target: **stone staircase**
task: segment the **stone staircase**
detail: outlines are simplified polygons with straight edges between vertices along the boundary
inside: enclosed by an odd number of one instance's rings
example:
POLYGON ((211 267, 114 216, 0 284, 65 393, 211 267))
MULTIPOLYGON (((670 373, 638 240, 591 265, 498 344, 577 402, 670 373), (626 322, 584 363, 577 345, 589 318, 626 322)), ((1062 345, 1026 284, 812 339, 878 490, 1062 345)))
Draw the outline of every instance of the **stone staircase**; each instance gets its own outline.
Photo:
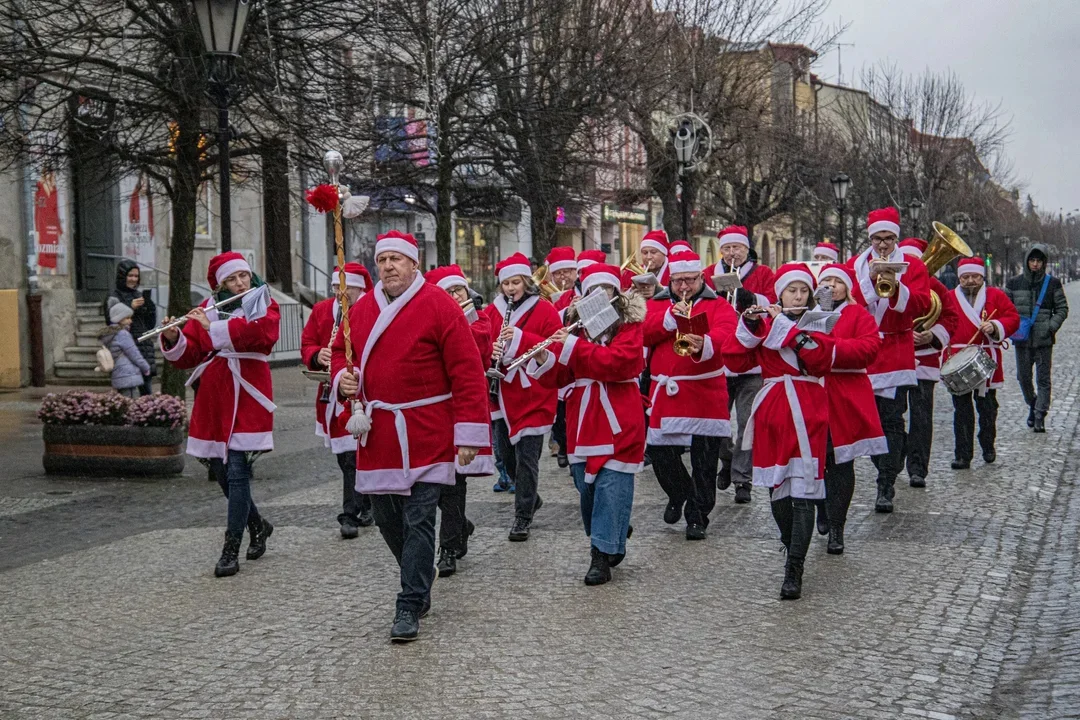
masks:
MULTIPOLYGON (((110 384, 109 374, 95 372, 97 350, 100 346, 97 335, 107 322, 101 313, 101 302, 78 302, 76 306, 76 321, 75 344, 64 348, 64 359, 55 361, 53 373, 56 384, 97 385, 106 386, 110 384)), ((163 360, 158 358, 158 370, 160 375, 163 360)))

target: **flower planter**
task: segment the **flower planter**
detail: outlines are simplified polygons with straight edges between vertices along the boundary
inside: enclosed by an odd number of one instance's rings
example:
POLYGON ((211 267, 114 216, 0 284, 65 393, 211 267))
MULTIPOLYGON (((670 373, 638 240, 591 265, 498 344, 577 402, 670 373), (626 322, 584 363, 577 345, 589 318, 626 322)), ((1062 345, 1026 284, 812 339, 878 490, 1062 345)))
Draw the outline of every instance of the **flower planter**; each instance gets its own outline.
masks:
POLYGON ((180 474, 184 467, 184 444, 187 428, 146 427, 123 425, 67 425, 43 424, 43 437, 45 448, 43 463, 46 474, 57 474, 81 476, 166 476, 180 474))

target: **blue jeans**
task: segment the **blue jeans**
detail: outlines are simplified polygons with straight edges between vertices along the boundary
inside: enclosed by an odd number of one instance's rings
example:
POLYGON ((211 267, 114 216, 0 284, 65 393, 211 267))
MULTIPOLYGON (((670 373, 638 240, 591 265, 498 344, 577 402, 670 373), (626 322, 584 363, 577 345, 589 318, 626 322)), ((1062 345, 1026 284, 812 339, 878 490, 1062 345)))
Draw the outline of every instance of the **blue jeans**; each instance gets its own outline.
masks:
POLYGON ((251 466, 246 460, 245 452, 229 449, 226 463, 217 458, 211 459, 211 470, 228 501, 227 533, 235 537, 242 537, 245 528, 250 520, 254 521, 260 517, 257 509, 252 499, 250 490, 251 466))
POLYGON ((400 567, 401 590, 397 598, 397 609, 420 612, 429 599, 432 582, 434 578, 436 510, 443 486, 437 484, 418 482, 411 487, 411 495, 371 494, 373 515, 377 526, 400 567))
POLYGON ((569 467, 576 486, 580 494, 580 508, 586 535, 591 537, 592 545, 602 552, 615 555, 625 554, 626 537, 631 517, 634 488, 634 474, 603 468, 592 483, 585 483, 585 463, 574 463, 569 467))

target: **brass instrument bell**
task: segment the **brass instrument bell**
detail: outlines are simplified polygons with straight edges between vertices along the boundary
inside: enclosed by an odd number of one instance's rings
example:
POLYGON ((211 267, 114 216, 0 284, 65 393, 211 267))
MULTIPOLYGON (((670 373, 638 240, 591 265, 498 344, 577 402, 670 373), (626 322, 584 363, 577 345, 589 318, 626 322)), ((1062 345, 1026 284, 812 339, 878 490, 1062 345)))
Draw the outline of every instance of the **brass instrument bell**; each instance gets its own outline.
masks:
MULTIPOLYGON (((898 283, 895 277, 890 273, 891 277, 887 277, 883 274, 879 274, 875 286, 875 292, 879 298, 890 298, 894 296, 898 289, 898 283)), ((877 262, 889 262, 889 257, 883 254, 877 260, 877 262)))
POLYGON ((557 286, 550 280, 550 271, 548 265, 540 265, 532 275, 532 279, 539 289, 541 297, 546 300, 551 300, 551 298, 561 292, 557 286))
POLYGON ((638 255, 638 251, 635 251, 620 267, 620 272, 629 272, 634 276, 645 274, 647 270, 639 260, 638 255))
MULTIPOLYGON (((686 335, 680 332, 676 331, 676 336, 673 342, 673 349, 675 353, 681 357, 687 357, 693 355, 693 350, 689 341, 686 335)), ((692 315, 693 302, 691 301, 688 306, 688 309, 685 315, 680 313, 680 316, 688 318, 692 315)))
MULTIPOLYGON (((933 276, 943 267, 957 257, 972 257, 974 253, 964 240, 957 234, 942 223, 936 221, 932 223, 933 235, 927 249, 920 258, 926 266, 929 275, 933 276)), ((935 292, 931 290, 931 309, 926 315, 916 318, 914 325, 916 331, 924 331, 934 325, 940 317, 942 306, 941 298, 935 292)))

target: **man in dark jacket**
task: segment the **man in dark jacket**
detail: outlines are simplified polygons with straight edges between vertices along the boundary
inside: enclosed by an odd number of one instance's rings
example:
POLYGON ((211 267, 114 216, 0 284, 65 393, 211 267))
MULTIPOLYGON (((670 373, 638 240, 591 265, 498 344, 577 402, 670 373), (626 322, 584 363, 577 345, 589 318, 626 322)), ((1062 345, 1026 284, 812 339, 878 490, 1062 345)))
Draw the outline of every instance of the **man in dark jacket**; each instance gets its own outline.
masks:
POLYGON ((1048 247, 1041 244, 1034 244, 1027 254, 1023 273, 1006 282, 1006 293, 1015 305, 1021 318, 1030 318, 1035 309, 1044 281, 1048 280, 1045 295, 1027 340, 1015 342, 1018 380, 1029 408, 1028 425, 1038 433, 1045 433, 1045 417, 1050 407, 1052 351, 1057 332, 1069 314, 1067 300, 1060 280, 1046 274, 1049 258, 1048 247), (1037 393, 1032 380, 1033 366, 1036 373, 1037 393))

